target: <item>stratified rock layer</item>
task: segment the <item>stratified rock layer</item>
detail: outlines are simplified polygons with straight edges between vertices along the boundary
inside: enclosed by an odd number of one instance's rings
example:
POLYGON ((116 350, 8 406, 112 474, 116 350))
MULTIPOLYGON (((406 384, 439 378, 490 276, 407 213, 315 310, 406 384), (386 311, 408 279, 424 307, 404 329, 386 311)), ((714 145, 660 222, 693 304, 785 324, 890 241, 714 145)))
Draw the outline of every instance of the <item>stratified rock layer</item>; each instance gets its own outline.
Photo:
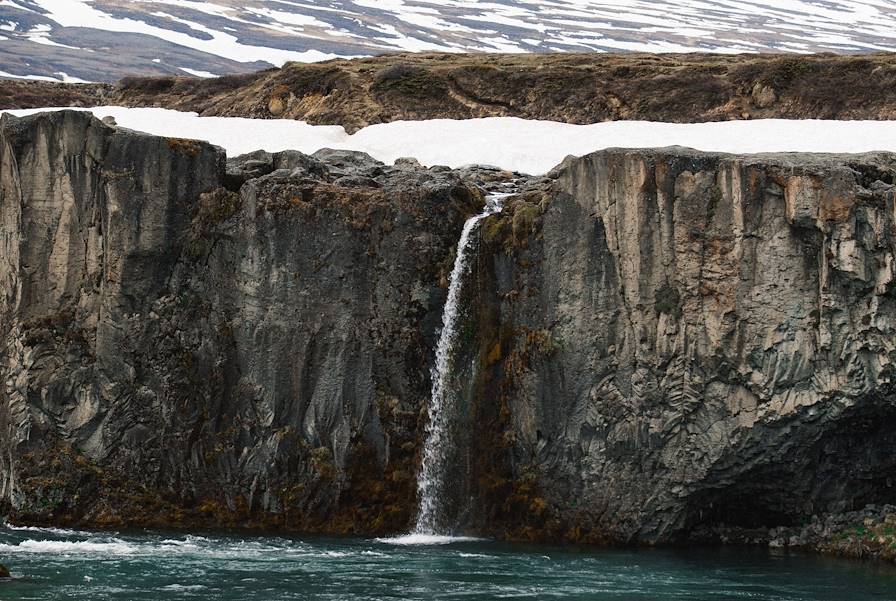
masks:
POLYGON ((477 474, 487 527, 510 536, 654 541, 678 538, 703 527, 796 525, 816 513, 839 512, 896 499, 896 402, 893 389, 896 306, 894 291, 894 185, 896 157, 889 154, 841 156, 789 154, 740 157, 676 149, 610 150, 568 160, 554 172, 554 188, 521 196, 486 226, 487 260, 479 271, 480 323, 488 323, 479 342, 482 369, 476 398, 481 423, 492 423, 491 445, 505 448, 505 456, 477 474), (515 476, 509 483, 501 478, 509 469, 515 476))
MULTIPOLYGON (((464 220, 482 207, 482 187, 501 188, 516 177, 493 169, 424 169, 409 159, 389 167, 357 152, 257 153, 227 160, 219 149, 200 142, 153 137, 105 125, 84 113, 62 112, 0 122, 0 383, 0 495, 6 513, 18 522, 92 525, 242 526, 357 533, 399 532, 410 526, 430 383, 429 370, 455 246, 464 220)), ((677 149, 611 150, 568 160, 546 179, 530 181, 501 214, 484 219, 463 304, 466 309, 453 382, 462 394, 452 435, 459 445, 449 504, 462 526, 497 537, 581 541, 666 541, 775 527, 765 538, 801 543, 847 527, 844 521, 810 518, 896 503, 896 405, 894 391, 894 155, 718 155, 677 149), (811 522, 811 535, 787 534, 811 522)), ((884 532, 889 512, 860 515, 884 532)))

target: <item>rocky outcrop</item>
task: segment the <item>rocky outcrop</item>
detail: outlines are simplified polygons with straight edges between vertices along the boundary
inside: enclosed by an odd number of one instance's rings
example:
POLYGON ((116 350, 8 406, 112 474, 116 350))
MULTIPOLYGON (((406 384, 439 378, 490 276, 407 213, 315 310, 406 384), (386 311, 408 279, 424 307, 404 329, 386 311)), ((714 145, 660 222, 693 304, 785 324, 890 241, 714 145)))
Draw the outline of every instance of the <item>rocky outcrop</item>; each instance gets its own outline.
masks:
POLYGON ((0 107, 7 109, 15 109, 49 107, 83 107, 100 106, 113 88, 110 84, 72 84, 23 79, 0 79, 0 107))
POLYGON ((448 505, 467 529, 497 537, 546 540, 657 542, 696 539, 756 540, 856 554, 888 552, 896 493, 894 241, 896 159, 892 154, 719 156, 684 149, 610 150, 568 161, 538 181, 486 168, 425 169, 409 158, 388 167, 361 153, 327 150, 314 155, 258 152, 227 160, 218 148, 194 141, 154 137, 106 125, 81 112, 58 112, 0 123, 0 383, 0 498, 12 521, 100 526, 245 526, 355 533, 401 532, 412 522, 434 346, 456 243, 464 220, 483 206, 482 190, 523 187, 501 214, 484 219, 462 303, 466 310, 451 381, 462 399, 451 431, 459 445, 448 505))
POLYGON ((323 153, 320 160, 295 153, 258 153, 226 165, 223 151, 202 142, 154 137, 107 126, 83 113, 58 112, 17 120, 5 116, 0 133, 2 244, 0 315, 4 345, 0 394, 0 494, 13 520, 98 525, 248 525, 313 530, 374 532, 401 529, 412 517, 417 424, 429 390, 428 361, 445 296, 440 284, 465 216, 481 207, 482 195, 450 172, 433 172, 414 166, 388 167, 367 157, 323 153))
POLYGON ((694 122, 765 118, 893 119, 896 64, 892 55, 834 56, 671 54, 589 54, 532 55, 432 54, 391 55, 310 65, 291 63, 277 70, 205 80, 185 78, 124 78, 109 94, 109 104, 175 108, 207 115, 297 119, 316 124, 339 124, 351 132, 369 125, 400 120, 509 116, 583 124, 620 120, 694 122))
POLYGON ((409 53, 313 64, 288 63, 283 68, 207 79, 184 77, 126 77, 113 87, 107 84, 62 84, 0 80, 0 108, 93 105, 150 106, 197 112, 202 115, 300 119, 309 123, 343 125, 350 133, 369 125, 401 120, 506 116, 584 124, 615 120, 648 120, 672 122, 699 122, 757 118, 896 119, 896 58, 889 53, 853 56, 749 54, 734 55, 692 54, 425 54, 409 53))
POLYGON ((728 156, 674 148, 658 150, 610 150, 568 160, 553 174, 555 185, 520 196, 484 227, 486 245, 478 279, 481 334, 474 351, 480 360, 473 423, 488 424, 482 438, 502 456, 474 469, 484 528, 503 537, 663 542, 722 527, 793 526, 818 514, 844 511, 896 500, 896 397, 893 389, 896 323, 894 284, 896 157, 890 154, 728 156))

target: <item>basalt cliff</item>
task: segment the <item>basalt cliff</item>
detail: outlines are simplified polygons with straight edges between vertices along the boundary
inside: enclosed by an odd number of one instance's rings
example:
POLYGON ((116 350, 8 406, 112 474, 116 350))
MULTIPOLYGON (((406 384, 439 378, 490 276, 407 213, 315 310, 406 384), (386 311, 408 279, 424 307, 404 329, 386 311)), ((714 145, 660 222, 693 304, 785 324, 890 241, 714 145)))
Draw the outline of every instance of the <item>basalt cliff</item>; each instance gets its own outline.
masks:
POLYGON ((457 523, 468 531, 512 539, 650 543, 738 536, 762 530, 765 541, 793 527, 850 528, 849 520, 826 526, 825 517, 855 511, 888 546, 885 504, 896 502, 896 393, 894 387, 896 158, 892 154, 719 156, 685 149, 609 150, 566 161, 544 179, 481 168, 424 168, 409 158, 389 167, 357 152, 259 153, 228 159, 219 148, 195 141, 155 137, 103 124, 87 114, 65 111, 2 121, 0 139, 0 500, 9 519, 18 523, 175 527, 235 526, 323 532, 377 534, 405 531, 411 523, 431 384, 430 368, 458 237, 465 220, 480 210, 489 191, 516 190, 502 213, 485 218, 476 232, 476 257, 463 295, 464 321, 455 377, 462 401, 453 431, 461 448, 451 474, 457 523))

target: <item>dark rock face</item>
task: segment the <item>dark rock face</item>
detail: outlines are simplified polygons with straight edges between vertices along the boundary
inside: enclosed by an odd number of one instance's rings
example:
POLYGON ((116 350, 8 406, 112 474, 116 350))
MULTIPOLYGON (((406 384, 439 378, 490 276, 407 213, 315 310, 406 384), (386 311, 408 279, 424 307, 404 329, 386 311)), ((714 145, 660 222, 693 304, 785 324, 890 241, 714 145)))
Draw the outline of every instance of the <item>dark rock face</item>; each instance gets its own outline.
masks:
POLYGON ((205 143, 153 137, 106 126, 86 114, 64 112, 2 121, 2 299, 0 314, 4 343, 0 405, 2 497, 14 519, 35 522, 156 525, 230 524, 373 532, 404 527, 412 511, 417 422, 429 390, 428 362, 444 296, 439 284, 465 216, 481 206, 481 195, 453 175, 380 167, 376 187, 330 184, 326 164, 298 153, 248 157, 226 169, 222 151, 205 143), (224 188, 236 178, 244 181, 238 193, 224 188))
POLYGON ((481 369, 473 406, 489 429, 481 438, 502 456, 473 474, 484 511, 483 526, 508 536, 586 540, 665 541, 724 525, 742 527, 796 525, 817 513, 842 512, 896 499, 896 398, 893 391, 896 302, 893 285, 895 157, 891 154, 726 156, 674 148, 654 151, 607 151, 567 161, 554 173, 555 186, 519 197, 485 226, 486 256, 479 273, 481 369))
POLYGON ((678 148, 650 151, 609 150, 566 162, 547 178, 530 179, 488 168, 424 169, 410 159, 389 167, 361 153, 256 153, 227 160, 219 149, 199 142, 154 137, 108 126, 83 113, 58 112, 0 123, 0 336, 0 496, 6 513, 19 522, 149 526, 248 526, 365 534, 402 531, 413 519, 416 476, 430 386, 429 371, 454 251, 463 221, 482 207, 482 191, 523 187, 502 213, 483 220, 474 268, 463 301, 468 310, 455 380, 467 394, 454 430, 463 447, 455 470, 458 513, 471 529, 499 537, 552 540, 648 542, 726 536, 761 526, 776 544, 812 545, 827 532, 847 532, 865 554, 865 535, 889 529, 896 492, 896 404, 892 387, 896 306, 893 287, 896 160, 891 154, 715 156, 678 148), (871 507, 885 507, 838 520, 812 517, 871 507))

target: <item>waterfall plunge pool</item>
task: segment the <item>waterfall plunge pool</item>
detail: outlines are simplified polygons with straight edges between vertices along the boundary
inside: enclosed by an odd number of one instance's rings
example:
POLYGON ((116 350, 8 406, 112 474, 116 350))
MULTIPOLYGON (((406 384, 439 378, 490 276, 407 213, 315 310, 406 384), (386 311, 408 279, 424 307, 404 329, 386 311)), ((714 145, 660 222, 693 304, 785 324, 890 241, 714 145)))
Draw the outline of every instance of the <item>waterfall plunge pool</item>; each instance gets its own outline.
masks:
POLYGON ((896 596, 896 566, 731 547, 709 549, 609 549, 512 544, 477 540, 440 540, 441 544, 394 544, 402 539, 320 538, 292 538, 268 536, 147 532, 97 533, 62 529, 4 528, 0 530, 0 560, 10 566, 15 579, 0 584, 0 599, 157 601, 174 599, 230 601, 331 600, 455 600, 528 599, 658 601, 676 600, 839 601, 893 600, 896 596))

